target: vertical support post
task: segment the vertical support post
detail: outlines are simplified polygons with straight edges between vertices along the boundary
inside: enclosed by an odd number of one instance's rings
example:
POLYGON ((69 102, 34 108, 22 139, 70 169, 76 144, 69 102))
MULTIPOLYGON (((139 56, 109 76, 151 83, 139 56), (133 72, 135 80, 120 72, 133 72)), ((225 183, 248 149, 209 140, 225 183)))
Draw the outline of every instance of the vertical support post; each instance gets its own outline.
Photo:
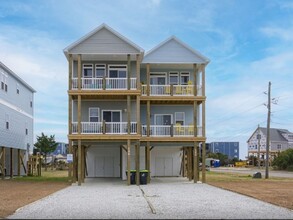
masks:
POLYGON ((81 54, 78 54, 78 72, 77 70, 78 76, 78 90, 80 91, 82 86, 81 83, 81 74, 82 70, 81 59, 81 54))
POLYGON ((73 61, 72 56, 72 54, 69 54, 69 58, 68 63, 69 64, 68 69, 69 76, 68 81, 68 89, 71 90, 72 88, 72 74, 73 76, 72 71, 72 59, 73 61))
POLYGON ((5 148, 6 147, 2 146, 2 153, 1 162, 3 170, 2 177, 3 180, 5 177, 6 172, 5 171, 5 162, 6 164, 5 160, 6 152, 5 153, 5 148))
POLYGON ((192 174, 193 176, 192 171, 192 147, 188 147, 188 178, 190 182, 192 179, 192 174))
POLYGON ((10 148, 10 178, 13 178, 13 148, 10 148))
POLYGON ((140 74, 140 56, 138 53, 136 56, 136 71, 137 85, 137 89, 139 90, 141 89, 140 74))
POLYGON ((137 134, 141 135, 141 126, 140 111, 140 96, 136 96, 136 111, 137 127, 137 134))
MULTIPOLYGON (((68 169, 68 177, 70 182, 73 182, 72 175, 73 166, 73 162, 71 162, 70 164, 69 162, 68 169)), ((73 154, 72 146, 72 142, 69 138, 68 143, 68 152, 69 154, 73 154)))
POLYGON ((194 137, 197 137, 197 113, 198 115, 197 109, 198 107, 197 102, 195 99, 193 102, 193 124, 194 128, 193 126, 194 132, 194 137))
POLYGON ((174 94, 174 85, 172 83, 170 86, 170 96, 173 96, 174 94))
POLYGON ((81 134, 81 95, 78 95, 78 110, 77 108, 78 114, 78 134, 81 134))
POLYGON ((148 183, 150 183, 150 174, 151 176, 150 167, 150 143, 151 142, 147 141, 146 152, 146 161, 145 159, 146 165, 146 170, 148 170, 147 184, 148 183))
POLYGON ((81 182, 84 183, 85 171, 85 157, 84 159, 85 153, 85 147, 83 144, 81 147, 81 182))
POLYGON ((106 90, 106 77, 104 76, 102 80, 102 89, 105 90, 106 90))
POLYGON ((74 146, 76 147, 72 146, 73 154, 73 162, 72 166, 73 168, 73 172, 72 183, 75 183, 77 180, 77 151, 76 146, 74 146))
POLYGON ((203 101, 202 104, 202 137, 205 138, 206 138, 206 130, 205 115, 205 101, 203 101))
POLYGON ((131 84, 130 78, 131 72, 131 65, 130 54, 128 54, 127 57, 127 89, 130 90, 131 84))
POLYGON ((73 96, 69 95, 68 110, 68 134, 71 135, 72 133, 72 97, 73 96))
POLYGON ((21 156, 20 149, 17 149, 17 153, 18 163, 17 175, 20 176, 21 161, 21 156))
POLYGON ((127 130, 128 136, 131 132, 131 100, 130 95, 127 95, 127 130))
POLYGON ((192 92, 194 92, 194 96, 197 96, 197 75, 198 71, 197 64, 193 64, 193 72, 194 82, 193 83, 194 87, 194 91, 192 92))
POLYGON ((136 185, 140 185, 140 144, 139 141, 137 145, 135 145, 135 152, 136 162, 135 160, 136 164, 136 185))
POLYGON ((150 135, 150 114, 151 116, 150 110, 151 112, 150 107, 150 100, 147 100, 147 137, 151 136, 150 135))
POLYGON ((197 172, 198 174, 198 165, 197 167, 198 161, 198 157, 197 152, 198 152, 197 150, 198 146, 197 142, 194 142, 193 153, 194 153, 193 158, 194 161, 193 166, 193 171, 194 183, 197 183, 198 179, 199 181, 198 177, 197 172))
POLYGON ((81 173, 82 167, 82 159, 81 154, 82 156, 82 150, 81 141, 82 140, 78 139, 78 150, 77 154, 78 160, 78 186, 80 186, 82 182, 82 171, 81 173))
POLYGON ((206 183, 206 171, 205 166, 206 168, 206 161, 205 163, 206 157, 206 142, 202 142, 202 182, 205 183, 206 183))
POLYGON ((202 69, 201 67, 202 75, 202 96, 205 96, 205 64, 202 64, 202 69))
POLYGON ((148 63, 146 64, 147 74, 147 96, 150 96, 150 64, 148 63))
POLYGON ((131 183, 130 174, 130 170, 131 160, 130 162, 131 158, 131 151, 130 153, 131 147, 130 149, 131 145, 130 139, 127 139, 127 185, 130 185, 131 183))

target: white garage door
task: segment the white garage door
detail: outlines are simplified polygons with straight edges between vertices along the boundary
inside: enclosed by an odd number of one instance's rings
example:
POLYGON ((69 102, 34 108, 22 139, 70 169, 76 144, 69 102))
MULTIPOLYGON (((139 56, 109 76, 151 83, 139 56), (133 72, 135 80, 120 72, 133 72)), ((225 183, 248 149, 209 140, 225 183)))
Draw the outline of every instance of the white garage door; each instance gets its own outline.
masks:
POLYGON ((98 177, 114 177, 114 157, 106 156, 98 156, 96 157, 95 158, 95 176, 98 177))
POLYGON ((156 157, 155 160, 155 172, 156 176, 173 176, 173 158, 171 157, 156 157))

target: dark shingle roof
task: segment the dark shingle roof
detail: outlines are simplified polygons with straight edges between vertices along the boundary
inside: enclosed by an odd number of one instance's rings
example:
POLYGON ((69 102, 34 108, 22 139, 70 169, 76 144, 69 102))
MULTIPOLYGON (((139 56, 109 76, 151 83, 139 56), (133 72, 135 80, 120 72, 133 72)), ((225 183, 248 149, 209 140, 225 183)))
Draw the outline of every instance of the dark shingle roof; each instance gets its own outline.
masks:
MULTIPOLYGON (((270 128, 270 141, 287 141, 282 135, 282 133, 291 133, 288 130, 284 129, 282 129, 270 128)), ((267 128, 260 127, 261 132, 265 135, 267 134, 267 128)))

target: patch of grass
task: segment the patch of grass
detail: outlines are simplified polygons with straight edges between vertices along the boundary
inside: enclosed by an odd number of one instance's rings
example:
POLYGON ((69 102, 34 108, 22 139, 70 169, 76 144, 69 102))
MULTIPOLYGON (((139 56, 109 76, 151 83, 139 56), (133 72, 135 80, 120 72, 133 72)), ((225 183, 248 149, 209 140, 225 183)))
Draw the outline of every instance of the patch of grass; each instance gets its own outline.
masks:
POLYGON ((254 181, 291 181, 293 182, 292 178, 288 178, 274 177, 270 177, 268 180, 263 178, 260 179, 254 178, 249 174, 230 173, 213 172, 211 171, 206 173, 206 178, 207 182, 228 182, 245 181, 249 182, 254 181))
POLYGON ((53 170, 47 169, 49 170, 45 171, 42 169, 41 176, 29 176, 19 177, 15 177, 14 180, 21 181, 35 181, 39 182, 43 181, 56 182, 68 182, 68 171, 66 170, 53 170))

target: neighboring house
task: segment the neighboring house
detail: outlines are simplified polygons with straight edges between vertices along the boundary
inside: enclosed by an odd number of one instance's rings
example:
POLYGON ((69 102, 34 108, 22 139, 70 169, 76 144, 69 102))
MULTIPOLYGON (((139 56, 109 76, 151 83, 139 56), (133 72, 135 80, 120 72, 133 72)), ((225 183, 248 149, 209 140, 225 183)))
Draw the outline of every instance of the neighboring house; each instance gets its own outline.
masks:
POLYGON ((212 142, 209 144, 209 148, 210 152, 215 153, 221 153, 227 155, 229 159, 231 159, 235 158, 239 159, 239 142, 212 142))
POLYGON ((57 146, 55 150, 52 154, 54 155, 63 154, 61 155, 66 155, 68 151, 68 144, 61 142, 57 142, 58 145, 57 146))
POLYGON ((27 156, 33 151, 33 114, 34 96, 35 90, 1 62, 0 63, 0 151, 0 172, 3 173, 4 166, 6 170, 6 175, 25 175, 26 167, 27 156))
MULTIPOLYGON (((69 150, 74 154, 73 173, 73 179, 78 181, 79 185, 84 181, 84 177, 120 177, 130 183, 130 170, 137 169, 137 179, 142 168, 150 171, 150 176, 180 176, 183 157, 187 153, 191 159, 198 160, 198 154, 192 154, 192 148, 198 148, 200 143, 205 145, 205 68, 209 61, 208 59, 175 37, 171 37, 166 40, 145 54, 143 49, 108 26, 103 24, 63 50, 69 63, 69 150)), ((197 172, 197 168, 190 165, 190 173, 197 172)), ((205 173, 203 173, 203 181, 205 181, 205 173)))
MULTIPOLYGON (((269 154, 269 158, 272 159, 280 152, 285 150, 289 148, 293 148, 293 133, 285 129, 270 128, 269 154)), ((259 129, 257 128, 250 137, 247 142, 248 146, 248 157, 253 156, 258 157, 258 151, 259 149, 260 156, 260 160, 262 161, 267 158, 266 157, 266 144, 267 132, 267 128, 259 127, 259 129), (260 140, 258 141, 257 137, 259 134, 260 140)))

